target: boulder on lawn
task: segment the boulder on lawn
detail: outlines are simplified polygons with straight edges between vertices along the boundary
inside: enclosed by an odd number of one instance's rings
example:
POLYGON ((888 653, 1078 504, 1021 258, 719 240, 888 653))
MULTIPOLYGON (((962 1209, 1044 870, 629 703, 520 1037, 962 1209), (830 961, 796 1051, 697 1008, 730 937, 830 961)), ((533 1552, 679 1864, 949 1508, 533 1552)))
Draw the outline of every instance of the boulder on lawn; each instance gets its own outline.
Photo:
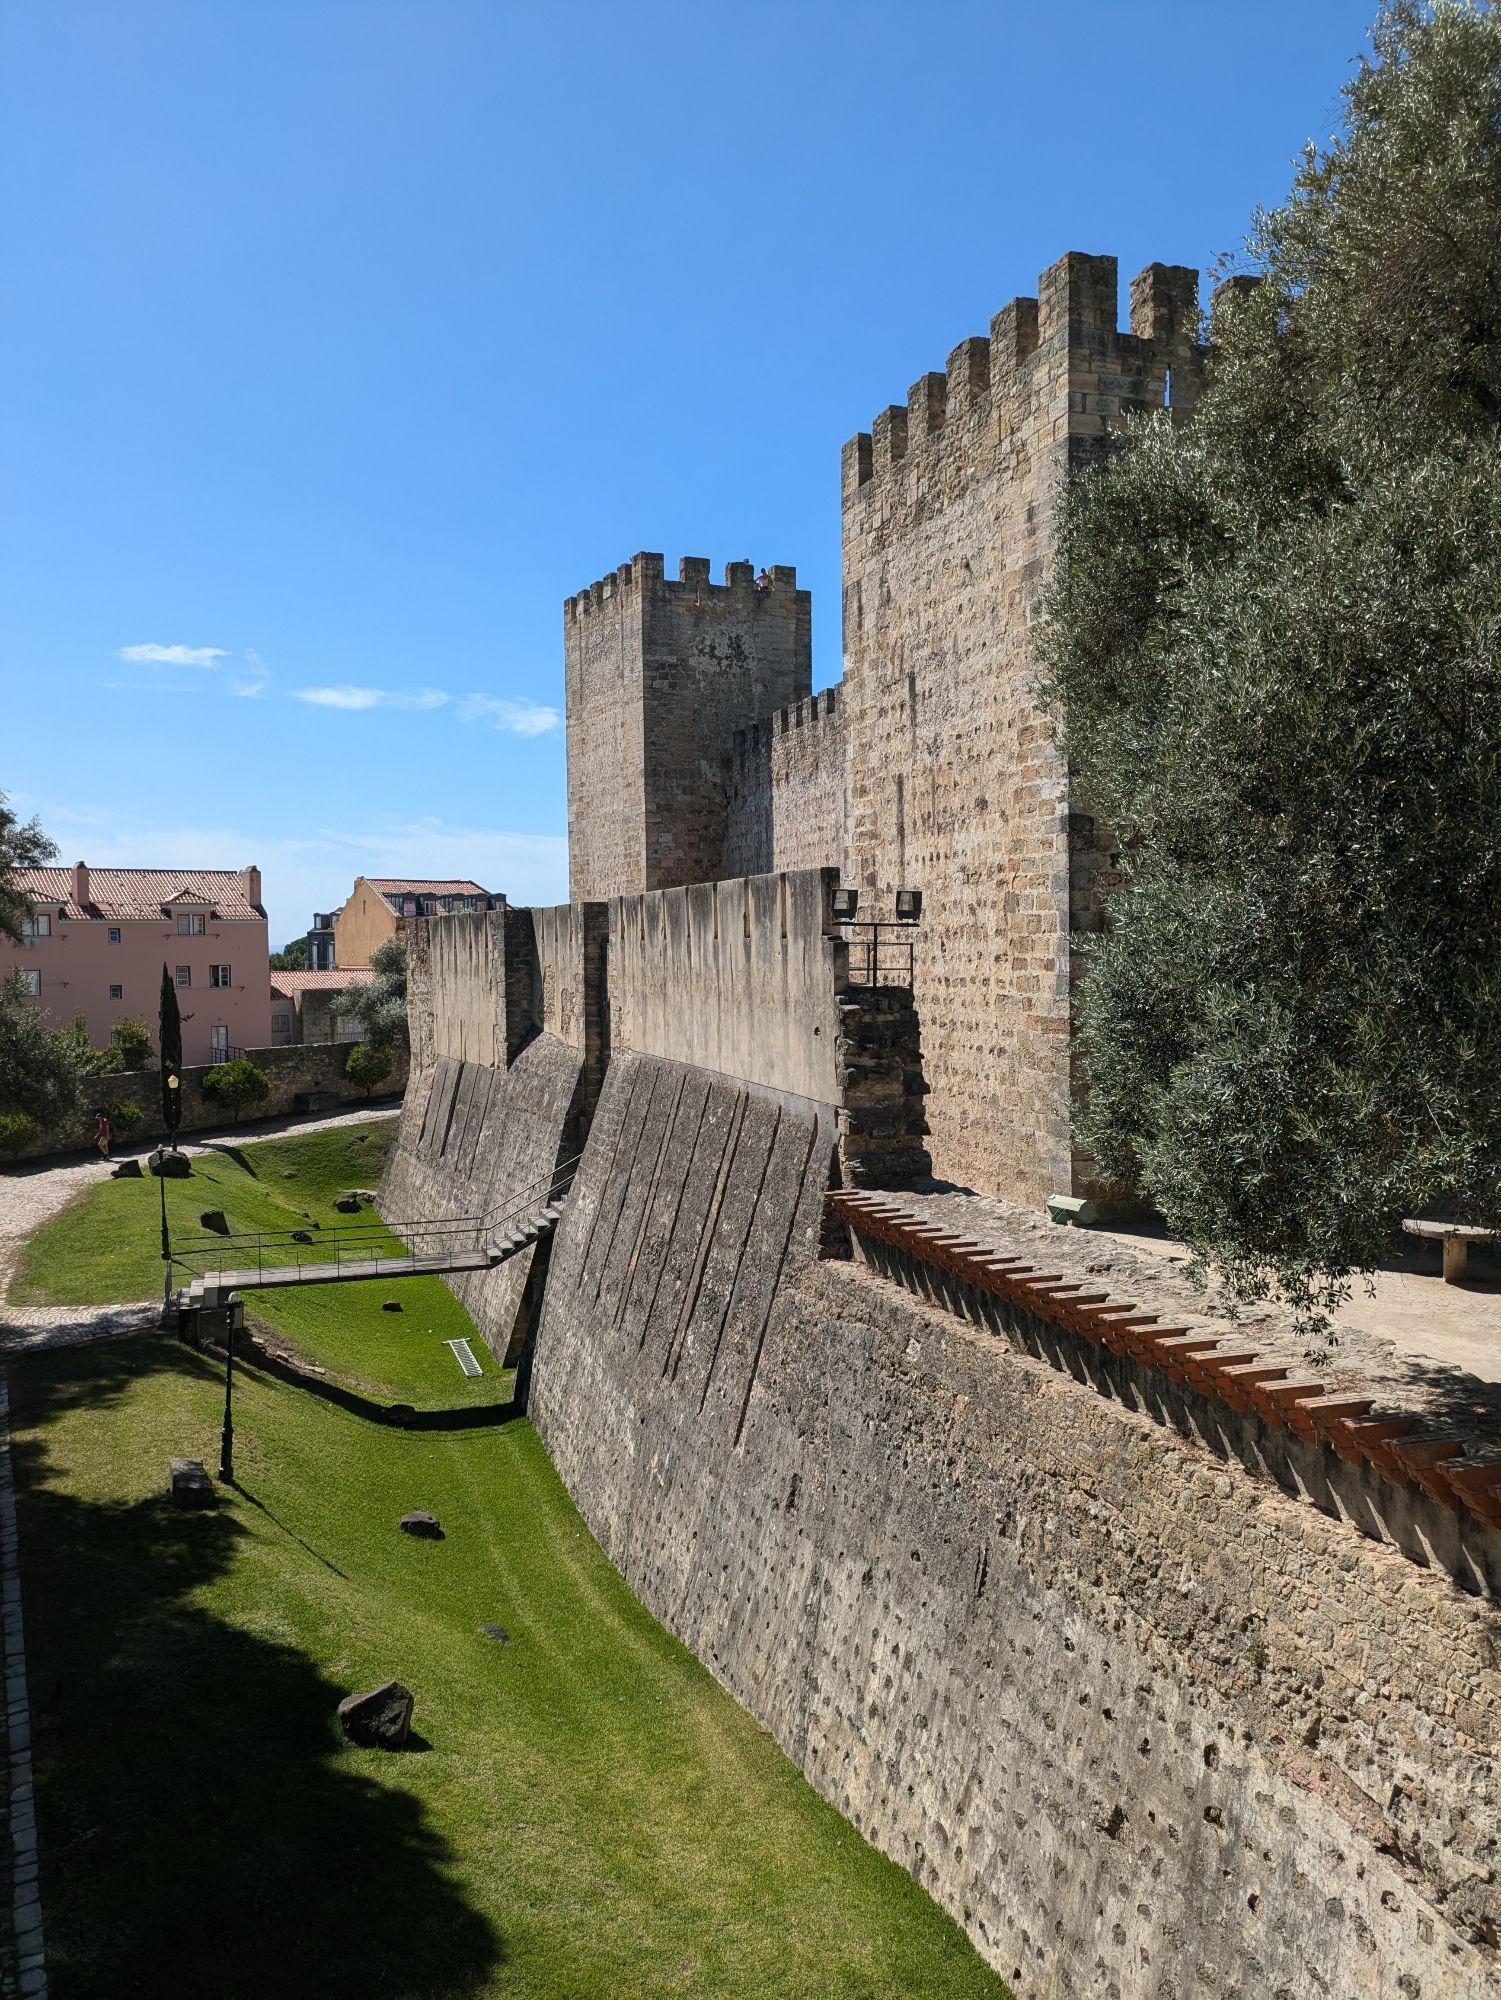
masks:
POLYGON ((197 1509, 213 1506, 215 1499, 215 1490, 202 1462, 187 1458, 175 1458, 170 1461, 170 1489, 174 1506, 185 1509, 197 1509))
POLYGON ((142 1168, 139 1160, 133 1158, 122 1160, 113 1168, 111 1178, 137 1178, 142 1177, 142 1168))
POLYGON ((368 1747, 395 1749, 402 1747, 408 1740, 414 1703, 413 1693, 401 1682, 393 1680, 372 1691, 351 1695, 339 1703, 338 1714, 343 1733, 351 1742, 368 1747))
POLYGON ((479 1627, 481 1635, 496 1643, 509 1646, 512 1642, 509 1634, 503 1626, 493 1623, 487 1623, 479 1627))
POLYGON ((401 1517, 399 1525, 404 1532, 420 1538, 435 1539, 444 1539, 444 1533, 436 1516, 426 1510, 416 1510, 401 1517))
POLYGON ((200 1225, 205 1229, 223 1235, 229 1235, 229 1226, 224 1212, 220 1210, 211 1210, 200 1213, 200 1225))
POLYGON ((192 1171, 189 1158, 184 1154, 164 1148, 160 1148, 149 1154, 147 1162, 149 1171, 153 1176, 168 1178, 189 1178, 192 1171))
POLYGON ((407 1403, 395 1403, 385 1408, 384 1419, 390 1425, 403 1428, 410 1427, 415 1420, 416 1414, 415 1407, 407 1403))
POLYGON ((360 1200, 355 1194, 345 1194, 337 1198, 333 1205, 338 1212, 346 1214, 357 1214, 360 1209, 360 1200))
POLYGON ((301 1244, 311 1244, 313 1240, 311 1233, 305 1230, 293 1230, 291 1234, 291 1240, 301 1244))
POLYGON ((382 1302, 381 1311, 391 1313, 399 1313, 404 1309, 400 1300, 389 1299, 382 1302))

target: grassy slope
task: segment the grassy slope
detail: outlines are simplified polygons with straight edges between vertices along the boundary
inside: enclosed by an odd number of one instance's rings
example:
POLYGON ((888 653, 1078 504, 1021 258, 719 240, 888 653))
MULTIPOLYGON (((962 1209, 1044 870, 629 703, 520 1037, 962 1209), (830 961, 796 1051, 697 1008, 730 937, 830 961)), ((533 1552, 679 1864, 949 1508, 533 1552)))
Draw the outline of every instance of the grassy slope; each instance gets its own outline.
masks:
MULTIPOLYGON (((818 1799, 767 1737, 643 1611, 596 1549, 526 1422, 402 1433, 366 1420, 327 1395, 247 1370, 237 1393, 237 1493, 213 1515, 178 1515, 160 1498, 170 1455, 216 1456, 223 1371, 170 1340, 155 1338, 35 1358, 11 1367, 53 2000, 126 2000, 212 1990, 223 2000, 462 2000, 471 1995, 577 2000, 659 1995, 996 2000, 1005 1990, 929 1900, 818 1799), (389 1757, 343 1745, 332 1712, 342 1694, 396 1674, 415 1687, 421 1754, 389 1757), (448 1532, 440 1545, 409 1540, 394 1523, 411 1506, 433 1507, 448 1532), (509 1647, 479 1636, 489 1620, 510 1630, 509 1647)), ((360 1381, 458 1416, 495 1393, 494 1375, 466 1386, 448 1355, 407 1314, 385 1318, 386 1352, 358 1351, 360 1381)), ((327 1316, 298 1337, 329 1369, 332 1392, 344 1373, 327 1316)), ((353 1287, 302 1295, 334 1303, 353 1287)))

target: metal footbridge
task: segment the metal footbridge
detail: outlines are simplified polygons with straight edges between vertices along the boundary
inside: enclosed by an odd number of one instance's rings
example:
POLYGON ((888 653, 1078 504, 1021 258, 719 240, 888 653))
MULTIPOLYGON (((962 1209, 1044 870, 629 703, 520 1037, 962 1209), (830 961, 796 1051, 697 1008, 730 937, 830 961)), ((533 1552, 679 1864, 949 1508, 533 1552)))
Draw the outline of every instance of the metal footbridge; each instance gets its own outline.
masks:
POLYGON ((233 1293, 374 1279, 388 1280, 485 1270, 499 1265, 551 1235, 559 1220, 579 1162, 576 1157, 482 1216, 384 1222, 379 1219, 328 1232, 310 1228, 215 1237, 210 1243, 172 1250, 172 1262, 192 1275, 176 1296, 180 1312, 221 1308, 233 1293))

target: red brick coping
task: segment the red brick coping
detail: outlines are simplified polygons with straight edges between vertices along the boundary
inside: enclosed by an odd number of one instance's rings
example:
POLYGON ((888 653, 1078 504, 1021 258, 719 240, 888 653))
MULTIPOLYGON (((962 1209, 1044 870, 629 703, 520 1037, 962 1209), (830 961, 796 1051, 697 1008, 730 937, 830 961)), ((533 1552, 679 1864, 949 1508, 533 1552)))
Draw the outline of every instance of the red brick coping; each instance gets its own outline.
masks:
POLYGON ((1046 1271, 941 1227, 882 1195, 835 1189, 825 1198, 842 1219, 862 1235, 952 1275, 978 1289, 1139 1365, 1310 1442, 1326 1445, 1348 1464, 1366 1464, 1395 1487, 1413 1485, 1451 1512, 1463 1507, 1488 1528, 1501 1529, 1501 1456, 1495 1443, 1467 1432, 1414 1436, 1420 1418, 1376 1408, 1374 1398, 1332 1391, 1315 1379, 1290 1379, 1284 1365, 1257 1365, 1260 1357, 1224 1335, 1161 1324, 1156 1316, 1081 1281, 1046 1271))

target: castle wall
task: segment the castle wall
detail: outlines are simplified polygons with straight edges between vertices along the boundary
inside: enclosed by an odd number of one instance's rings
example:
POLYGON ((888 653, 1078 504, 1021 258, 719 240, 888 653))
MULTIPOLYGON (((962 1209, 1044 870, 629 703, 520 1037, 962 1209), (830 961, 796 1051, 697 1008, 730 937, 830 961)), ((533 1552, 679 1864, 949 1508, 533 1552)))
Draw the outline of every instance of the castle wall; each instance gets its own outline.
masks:
POLYGON ((750 563, 727 564, 724 584, 712 584, 707 559, 682 558, 677 581, 665 580, 661 555, 642 554, 564 604, 571 892, 572 900, 597 899, 712 879, 723 872, 726 805, 720 758, 734 730, 808 695, 811 688, 811 613, 809 592, 798 589, 793 568, 772 568, 767 588, 758 589, 750 563))
POLYGON ((730 877, 790 869, 842 865, 845 842, 846 745, 840 690, 835 686, 786 708, 733 734, 724 763, 726 822, 722 863, 716 874, 730 877))
POLYGON ((1023 2000, 1112 1993, 1120 2000, 1284 2000, 1495 1993, 1495 1798, 1490 1753, 1501 1717, 1489 1611, 1450 1583, 1072 1378, 853 1266, 815 1262, 826 1112, 679 1064, 624 1053, 612 1064, 576 1189, 557 1239, 538 1338, 530 1408, 551 1456, 605 1551, 639 1596, 767 1727, 822 1792, 958 1917, 1023 2000))
POLYGON ((1130 334, 1116 331, 1116 260, 1070 254, 1043 274, 1037 300, 1017 299, 994 319, 989 337, 969 339, 843 451, 845 697, 850 786, 845 875, 888 914, 897 886, 919 886, 925 897, 916 989, 929 1081, 932 1158, 940 1176, 1034 1204, 1074 1183, 1068 1112, 1071 876, 1091 865, 1068 841, 1068 773, 1034 700, 1029 630, 1052 550, 1057 497, 1066 474, 1103 449, 1110 427, 1129 409, 1162 409, 1169 387, 1175 417, 1190 412, 1199 375, 1194 273, 1153 265, 1132 284, 1130 334))
POLYGON ((830 1105, 839 1102, 839 1017, 835 997, 847 983, 846 946, 831 926, 828 898, 838 871, 813 869, 670 889, 612 901, 609 907, 609 1029, 612 1052, 627 1049, 679 1061, 830 1105))

